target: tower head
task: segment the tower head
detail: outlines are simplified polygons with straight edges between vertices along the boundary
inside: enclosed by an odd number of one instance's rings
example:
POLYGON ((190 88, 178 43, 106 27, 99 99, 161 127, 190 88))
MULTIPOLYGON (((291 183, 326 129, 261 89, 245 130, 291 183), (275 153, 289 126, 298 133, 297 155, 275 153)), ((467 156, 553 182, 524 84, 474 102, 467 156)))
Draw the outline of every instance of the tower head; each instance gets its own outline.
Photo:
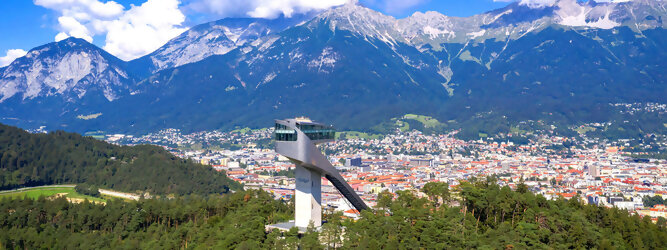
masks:
POLYGON ((312 143, 317 144, 335 141, 335 129, 331 126, 314 122, 306 117, 298 117, 293 119, 277 120, 275 122, 275 127, 274 136, 276 143, 289 142, 295 142, 312 143))

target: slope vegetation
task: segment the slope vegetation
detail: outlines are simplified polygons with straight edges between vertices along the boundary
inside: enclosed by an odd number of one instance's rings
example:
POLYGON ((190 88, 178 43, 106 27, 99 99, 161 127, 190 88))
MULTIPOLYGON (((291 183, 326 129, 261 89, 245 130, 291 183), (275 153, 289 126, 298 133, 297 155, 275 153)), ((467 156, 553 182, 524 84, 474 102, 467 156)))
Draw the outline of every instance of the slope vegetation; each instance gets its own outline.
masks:
POLYGON ((227 178, 225 174, 192 162, 178 158, 160 147, 144 145, 130 147, 112 145, 102 141, 76 134, 59 131, 47 134, 31 134, 17 128, 0 124, 0 190, 22 187, 69 183, 85 183, 101 187, 130 192, 149 192, 153 194, 201 194, 224 193, 231 189, 241 188, 239 184, 227 178))
POLYGON ((667 242, 667 229, 663 218, 654 223, 647 217, 630 216, 627 211, 581 204, 574 199, 552 201, 531 193, 521 186, 515 191, 485 181, 471 184, 466 183, 450 193, 446 184, 430 183, 422 189, 430 198, 420 198, 409 192, 400 192, 395 200, 387 192, 380 196, 376 210, 363 212, 359 221, 341 220, 342 214, 327 214, 321 231, 308 230, 302 238, 295 229, 283 234, 277 232, 265 233, 264 225, 289 220, 293 215, 287 202, 277 201, 264 191, 250 190, 214 197, 205 198, 193 196, 170 199, 151 199, 134 202, 111 201, 105 206, 88 203, 72 204, 62 198, 54 200, 0 200, 0 241, 4 249, 17 248, 96 249, 109 247, 137 249, 168 249, 185 248, 208 249, 472 249, 663 249, 667 242))

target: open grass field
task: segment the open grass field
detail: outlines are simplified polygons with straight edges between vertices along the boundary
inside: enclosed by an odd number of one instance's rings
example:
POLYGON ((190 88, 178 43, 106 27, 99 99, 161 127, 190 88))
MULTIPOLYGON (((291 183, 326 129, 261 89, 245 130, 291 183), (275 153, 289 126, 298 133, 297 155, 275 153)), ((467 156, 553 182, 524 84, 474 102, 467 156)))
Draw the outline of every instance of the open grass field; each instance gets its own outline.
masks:
POLYGON ((36 199, 41 196, 50 197, 54 197, 59 194, 64 194, 65 197, 74 200, 80 200, 87 199, 91 201, 103 203, 107 200, 106 199, 89 196, 80 194, 75 191, 74 187, 70 187, 54 186, 52 187, 47 186, 43 187, 39 187, 21 190, 14 191, 12 192, 0 193, 0 199, 4 198, 21 199, 29 198, 32 199, 36 199))
POLYGON ((510 128, 510 132, 513 134, 517 135, 521 135, 527 133, 527 131, 525 130, 520 129, 518 126, 513 126, 511 127, 510 128))
POLYGON ((344 131, 342 132, 336 132, 336 139, 340 139, 342 135, 343 137, 347 139, 360 139, 358 138, 365 139, 378 139, 382 137, 381 135, 377 134, 371 134, 362 132, 354 131, 344 131))
POLYGON ((244 128, 239 128, 232 131, 230 132, 232 133, 236 133, 245 134, 252 131, 250 128, 246 127, 244 128))
POLYGON ((402 132, 406 132, 406 131, 410 130, 410 125, 406 122, 404 122, 400 120, 396 120, 395 126, 402 132))
POLYGON ((588 126, 582 126, 574 129, 574 130, 580 134, 586 134, 588 132, 597 130, 596 129, 596 128, 588 126))
POLYGON ((433 128, 444 125, 441 123, 436 119, 429 116, 418 115, 414 114, 407 114, 405 115, 404 115, 403 119, 408 119, 415 120, 420 122, 427 128, 433 128))

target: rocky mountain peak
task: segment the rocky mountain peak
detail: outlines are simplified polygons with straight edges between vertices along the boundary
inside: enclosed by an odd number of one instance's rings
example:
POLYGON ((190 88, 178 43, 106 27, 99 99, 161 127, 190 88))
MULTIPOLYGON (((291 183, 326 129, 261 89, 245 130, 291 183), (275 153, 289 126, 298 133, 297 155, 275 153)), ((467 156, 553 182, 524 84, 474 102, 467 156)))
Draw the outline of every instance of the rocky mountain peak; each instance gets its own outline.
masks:
POLYGON ((106 99, 110 101, 117 99, 121 91, 129 86, 126 83, 130 78, 124 70, 124 62, 101 49, 81 39, 75 38, 70 38, 57 42, 51 43, 32 49, 23 57, 16 60, 6 67, 0 79, 0 101, 19 95, 23 100, 47 96, 62 95, 69 100, 81 99, 91 89, 99 90, 106 99))
POLYGON ((310 15, 299 14, 289 18, 282 16, 275 19, 249 18, 227 18, 198 25, 176 37, 152 53, 136 60, 132 61, 133 68, 138 68, 147 67, 149 72, 144 72, 141 74, 151 74, 164 69, 172 68, 199 61, 214 55, 223 55, 237 48, 252 42, 260 38, 283 31, 288 28, 298 24, 311 17, 310 15))
POLYGON ((393 17, 381 13, 354 3, 351 3, 330 9, 322 13, 309 23, 309 27, 314 28, 321 24, 325 24, 329 26, 331 30, 346 30, 362 36, 375 38, 386 42, 393 43, 403 40, 397 20, 393 17))

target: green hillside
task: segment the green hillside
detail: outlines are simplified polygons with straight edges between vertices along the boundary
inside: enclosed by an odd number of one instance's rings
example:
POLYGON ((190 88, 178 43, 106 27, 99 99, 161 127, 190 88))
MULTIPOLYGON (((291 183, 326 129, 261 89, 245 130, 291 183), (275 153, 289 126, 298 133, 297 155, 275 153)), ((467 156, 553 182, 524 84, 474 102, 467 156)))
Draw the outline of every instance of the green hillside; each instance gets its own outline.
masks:
POLYGON ((37 199, 41 197, 50 197, 55 198, 64 197, 74 201, 83 201, 85 198, 92 202, 98 202, 102 203, 105 202, 105 199, 88 195, 83 194, 76 192, 75 187, 61 186, 45 186, 43 187, 38 187, 32 188, 25 190, 21 190, 13 191, 5 193, 0 193, 0 199, 6 198, 17 199, 37 199))
POLYGON ((56 184, 72 184, 83 183, 126 192, 148 192, 152 194, 204 194, 225 193, 230 189, 239 189, 241 185, 227 178, 225 174, 191 161, 178 158, 160 147, 147 145, 133 146, 118 146, 77 134, 58 131, 47 134, 31 134, 17 128, 0 124, 0 190, 56 184))

